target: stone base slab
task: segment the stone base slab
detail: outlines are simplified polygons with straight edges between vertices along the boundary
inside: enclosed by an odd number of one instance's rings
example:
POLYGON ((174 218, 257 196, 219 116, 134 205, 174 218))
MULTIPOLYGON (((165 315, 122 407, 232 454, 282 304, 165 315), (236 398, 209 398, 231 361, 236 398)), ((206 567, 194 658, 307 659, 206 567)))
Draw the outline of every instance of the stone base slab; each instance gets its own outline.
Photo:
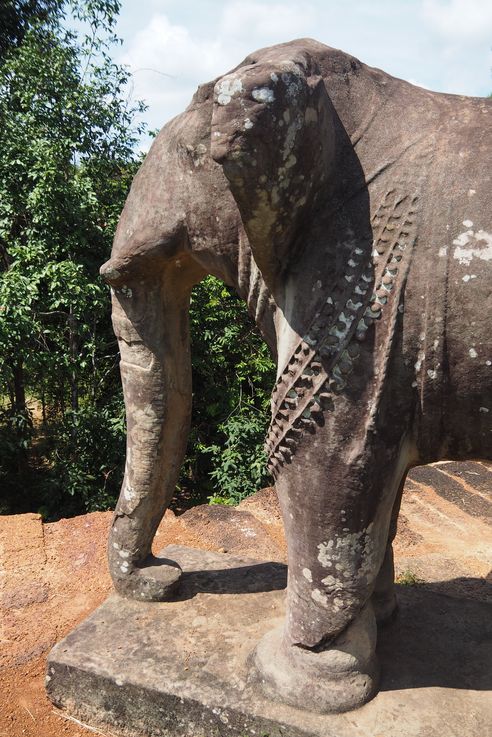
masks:
POLYGON ((485 603, 439 595, 422 585, 399 587, 400 614, 396 621, 379 632, 378 653, 382 668, 381 690, 374 700, 358 710, 339 715, 317 715, 276 702, 265 696, 250 671, 250 656, 262 636, 283 621, 286 569, 282 564, 256 561, 172 545, 160 554, 179 563, 184 572, 177 598, 169 603, 149 603, 125 600, 115 594, 52 650, 48 660, 47 691, 54 704, 90 726, 126 737, 305 737, 439 737, 486 735, 492 721, 492 645, 492 607, 485 603))

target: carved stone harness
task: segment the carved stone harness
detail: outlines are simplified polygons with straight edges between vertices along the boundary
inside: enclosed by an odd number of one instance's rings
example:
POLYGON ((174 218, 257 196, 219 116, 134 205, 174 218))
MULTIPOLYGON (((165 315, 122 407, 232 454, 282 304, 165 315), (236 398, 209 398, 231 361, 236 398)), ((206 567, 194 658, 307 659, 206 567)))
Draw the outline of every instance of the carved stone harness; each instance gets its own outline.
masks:
POLYGON ((306 432, 314 432, 324 413, 335 410, 337 398, 343 391, 359 355, 359 345, 375 321, 381 320, 383 314, 388 317, 382 349, 382 364, 379 368, 378 382, 381 387, 385 373, 398 311, 403 309, 400 300, 416 236, 415 214, 418 198, 394 189, 387 192, 372 219, 373 243, 371 256, 363 258, 365 251, 356 245, 351 248, 343 276, 315 314, 305 335, 301 338, 277 381, 272 394, 272 418, 266 441, 269 469, 275 479, 278 475, 280 467, 291 460, 301 436, 306 432))

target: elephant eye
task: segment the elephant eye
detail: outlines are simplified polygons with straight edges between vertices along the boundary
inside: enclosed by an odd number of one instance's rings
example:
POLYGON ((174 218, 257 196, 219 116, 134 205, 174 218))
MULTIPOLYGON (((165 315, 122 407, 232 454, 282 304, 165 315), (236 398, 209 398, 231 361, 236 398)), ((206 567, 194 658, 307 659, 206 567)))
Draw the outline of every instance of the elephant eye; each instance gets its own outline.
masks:
POLYGON ((202 143, 194 144, 182 142, 178 144, 178 155, 184 160, 187 165, 192 165, 196 167, 200 166, 203 162, 208 152, 208 148, 202 143))
POLYGON ((189 162, 192 158, 192 154, 194 150, 194 146, 192 144, 181 141, 177 143, 177 150, 179 157, 186 160, 189 162))

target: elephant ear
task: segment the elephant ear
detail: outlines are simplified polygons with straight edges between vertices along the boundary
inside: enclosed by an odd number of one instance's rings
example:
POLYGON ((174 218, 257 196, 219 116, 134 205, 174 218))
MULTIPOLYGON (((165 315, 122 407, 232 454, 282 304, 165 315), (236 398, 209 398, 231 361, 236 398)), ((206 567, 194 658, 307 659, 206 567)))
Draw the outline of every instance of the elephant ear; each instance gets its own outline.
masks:
POLYGON ((272 292, 283 282, 282 275, 303 246, 300 235, 310 223, 319 198, 323 196, 331 179, 334 157, 334 111, 318 68, 308 53, 300 51, 286 59, 286 51, 281 47, 260 52, 257 63, 242 66, 218 80, 215 86, 211 134, 211 156, 222 166, 239 209, 255 259, 265 281, 272 292))

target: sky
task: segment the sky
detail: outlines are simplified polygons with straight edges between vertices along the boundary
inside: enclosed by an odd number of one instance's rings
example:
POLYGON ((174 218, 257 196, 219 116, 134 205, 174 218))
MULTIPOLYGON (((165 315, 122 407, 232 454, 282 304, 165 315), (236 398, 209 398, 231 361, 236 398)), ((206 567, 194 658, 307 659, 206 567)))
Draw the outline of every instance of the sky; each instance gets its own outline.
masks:
POLYGON ((198 85, 225 73, 239 63, 249 53, 259 48, 301 37, 310 37, 351 54, 367 64, 378 67, 395 76, 437 91, 470 95, 485 96, 492 92, 492 0, 123 0, 117 32, 124 42, 115 55, 117 61, 127 65, 132 73, 131 98, 144 100, 149 107, 144 117, 150 129, 157 129, 186 107, 198 85))

